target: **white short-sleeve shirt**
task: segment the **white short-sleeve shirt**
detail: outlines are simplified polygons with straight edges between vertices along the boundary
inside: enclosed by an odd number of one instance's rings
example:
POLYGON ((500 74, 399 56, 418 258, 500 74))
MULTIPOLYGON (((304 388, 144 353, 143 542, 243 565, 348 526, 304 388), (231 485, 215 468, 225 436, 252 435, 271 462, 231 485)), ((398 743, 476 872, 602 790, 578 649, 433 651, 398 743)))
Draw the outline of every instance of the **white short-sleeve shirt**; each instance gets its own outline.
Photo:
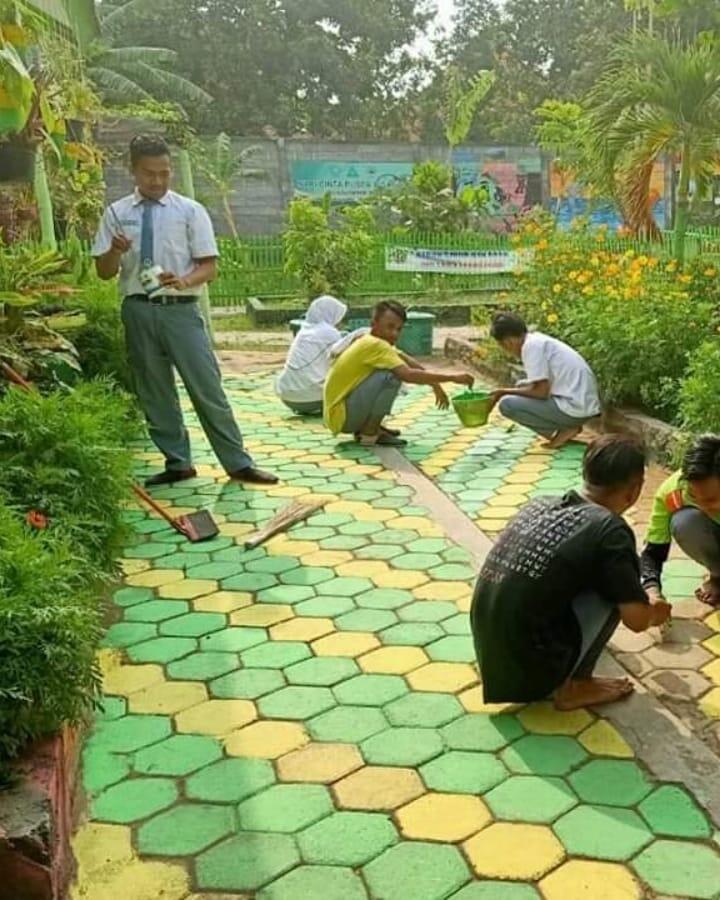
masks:
MULTIPOLYGON (((209 215, 202 205, 191 199, 170 191, 153 207, 154 264, 182 278, 192 272, 196 260, 219 256, 213 228, 209 215)), ((140 248, 143 207, 141 194, 137 191, 115 202, 104 212, 92 249, 93 257, 103 256, 110 249, 113 236, 121 232, 132 241, 132 247, 121 259, 119 278, 119 289, 122 296, 146 293, 138 278, 141 268, 140 248)), ((200 294, 200 289, 196 287, 182 293, 200 294)))
POLYGON ((601 407, 596 379, 588 364, 580 354, 568 345, 554 338, 538 332, 527 334, 522 349, 522 360, 528 382, 533 383, 545 380, 549 382, 551 396, 555 401, 560 410, 570 416, 581 418, 588 418, 600 414, 601 407))

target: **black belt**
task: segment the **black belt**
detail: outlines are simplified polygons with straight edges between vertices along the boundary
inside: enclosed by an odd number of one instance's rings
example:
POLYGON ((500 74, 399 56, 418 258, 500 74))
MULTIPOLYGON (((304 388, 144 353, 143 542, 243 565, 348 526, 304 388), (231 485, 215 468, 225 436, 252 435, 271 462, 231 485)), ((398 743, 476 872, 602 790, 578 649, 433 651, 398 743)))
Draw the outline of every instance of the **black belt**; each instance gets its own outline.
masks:
POLYGON ((126 299, 141 301, 156 305, 171 305, 192 303, 198 300, 198 296, 187 296, 163 295, 151 297, 145 294, 134 294, 132 295, 127 295, 126 299))

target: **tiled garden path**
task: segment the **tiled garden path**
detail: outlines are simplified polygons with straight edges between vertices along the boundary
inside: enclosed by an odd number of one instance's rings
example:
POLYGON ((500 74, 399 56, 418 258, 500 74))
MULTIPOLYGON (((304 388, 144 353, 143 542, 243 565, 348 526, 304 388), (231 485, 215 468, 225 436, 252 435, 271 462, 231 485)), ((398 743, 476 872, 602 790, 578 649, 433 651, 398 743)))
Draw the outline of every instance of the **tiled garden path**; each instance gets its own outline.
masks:
MULTIPOLYGON (((105 704, 83 756, 88 815, 74 842, 80 867, 75 900, 225 900, 237 896, 271 900, 577 900, 631 900, 642 897, 720 898, 720 852, 713 824, 682 787, 654 782, 612 724, 590 712, 556 714, 546 704, 502 709, 483 706, 466 618, 474 574, 465 554, 370 451, 336 444, 319 426, 293 420, 272 396, 269 377, 254 376, 227 382, 249 445, 261 463, 281 473, 281 486, 255 490, 227 484, 190 416, 201 477, 157 494, 176 510, 209 506, 221 524, 222 535, 211 544, 191 546, 140 510, 127 511, 134 536, 126 551, 124 584, 115 592, 103 657, 105 704), (328 497, 324 512, 249 554, 242 549, 242 537, 291 498, 311 493, 328 497)), ((413 391, 396 419, 413 441, 407 453, 488 533, 496 533, 527 497, 544 490, 558 493, 576 480, 579 450, 571 447, 553 456, 542 453, 527 434, 496 424, 475 433, 460 429, 450 413, 436 413, 422 391, 413 391)), ((140 447, 138 475, 157 466, 156 455, 140 447)))

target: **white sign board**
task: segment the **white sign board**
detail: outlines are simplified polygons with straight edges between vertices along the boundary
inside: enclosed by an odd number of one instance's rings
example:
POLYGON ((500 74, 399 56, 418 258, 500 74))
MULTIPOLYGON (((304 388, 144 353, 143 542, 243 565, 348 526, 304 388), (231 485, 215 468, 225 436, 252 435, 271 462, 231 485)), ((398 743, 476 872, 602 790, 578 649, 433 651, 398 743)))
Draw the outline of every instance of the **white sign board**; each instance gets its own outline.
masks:
POLYGON ((520 266, 521 256, 518 252, 509 250, 465 251, 421 249, 396 246, 387 246, 385 268, 389 271, 452 274, 499 274, 515 272, 520 266))

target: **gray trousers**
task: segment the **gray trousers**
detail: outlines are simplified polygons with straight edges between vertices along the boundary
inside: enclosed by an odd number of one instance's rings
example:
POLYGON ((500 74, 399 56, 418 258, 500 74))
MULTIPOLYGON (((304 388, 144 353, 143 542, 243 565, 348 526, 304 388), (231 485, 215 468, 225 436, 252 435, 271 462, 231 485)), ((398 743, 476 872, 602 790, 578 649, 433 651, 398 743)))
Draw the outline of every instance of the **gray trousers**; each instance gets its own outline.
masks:
POLYGON ((370 433, 376 432, 385 416, 389 414, 400 390, 401 382, 390 370, 376 370, 355 388, 345 399, 346 415, 343 432, 353 434, 365 432, 370 433))
POLYGON ((577 679, 590 679, 603 650, 619 624, 620 616, 617 606, 611 604, 599 594, 591 591, 586 591, 578 596, 573 602, 573 611, 580 627, 582 638, 581 650, 571 677, 577 679))
POLYGON ((551 398, 543 399, 513 395, 502 397, 499 403, 499 409, 503 416, 545 437, 550 437, 558 431, 582 427, 589 418, 578 418, 567 415, 558 406, 555 400, 551 398))
POLYGON ((296 402, 283 400, 284 405, 298 415, 312 417, 322 416, 323 412, 323 404, 322 400, 305 402, 296 402))
POLYGON ((672 515, 671 522, 671 530, 672 536, 680 548, 692 559, 706 568, 713 577, 720 577, 720 526, 698 508, 688 507, 679 510, 672 515))
POLYGON ((136 392, 147 421, 150 437, 166 458, 166 469, 178 471, 190 469, 192 462, 190 440, 183 419, 174 373, 176 368, 184 384, 200 422, 220 463, 229 474, 252 465, 252 459, 244 449, 242 436, 223 388, 219 367, 210 343, 201 314, 196 303, 161 305, 126 296, 122 306, 122 318, 136 392))

